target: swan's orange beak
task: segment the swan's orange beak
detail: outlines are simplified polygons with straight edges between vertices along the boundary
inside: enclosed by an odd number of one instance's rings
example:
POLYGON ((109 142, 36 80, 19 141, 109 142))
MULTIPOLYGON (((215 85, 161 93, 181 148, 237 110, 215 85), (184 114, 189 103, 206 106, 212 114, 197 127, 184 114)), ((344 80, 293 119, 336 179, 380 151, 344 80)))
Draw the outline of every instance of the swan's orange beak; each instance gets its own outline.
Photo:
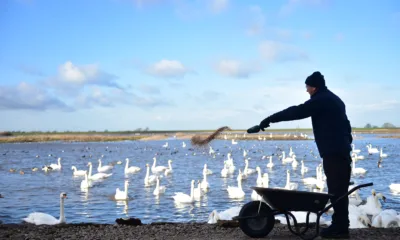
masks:
POLYGON ((63 194, 63 198, 66 199, 67 198, 67 194, 63 194))

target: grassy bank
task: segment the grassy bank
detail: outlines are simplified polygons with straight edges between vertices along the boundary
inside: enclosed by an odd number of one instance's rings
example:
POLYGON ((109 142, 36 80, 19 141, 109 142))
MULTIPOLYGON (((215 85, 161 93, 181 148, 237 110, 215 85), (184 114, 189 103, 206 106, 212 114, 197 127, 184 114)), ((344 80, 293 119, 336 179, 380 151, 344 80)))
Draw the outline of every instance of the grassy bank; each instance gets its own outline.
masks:
POLYGON ((41 134, 37 135, 21 135, 4 137, 0 137, 0 143, 4 143, 27 142, 43 142, 56 141, 79 142, 99 142, 116 141, 133 140, 137 140, 142 138, 145 136, 127 135, 124 136, 120 135, 111 135, 89 134, 78 134, 80 135, 74 134, 41 134))

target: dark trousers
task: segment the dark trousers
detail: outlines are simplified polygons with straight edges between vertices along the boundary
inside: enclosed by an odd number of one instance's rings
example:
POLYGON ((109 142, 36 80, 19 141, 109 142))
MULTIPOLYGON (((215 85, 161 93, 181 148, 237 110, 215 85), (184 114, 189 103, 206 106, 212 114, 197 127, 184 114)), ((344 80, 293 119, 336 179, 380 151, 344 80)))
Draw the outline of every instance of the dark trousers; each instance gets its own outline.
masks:
MULTIPOLYGON (((351 174, 351 156, 349 155, 347 156, 324 156, 323 161, 324 172, 325 172, 328 190, 328 193, 334 195, 330 200, 332 203, 339 197, 346 194, 348 190, 351 174)), ((348 197, 343 198, 345 199, 340 200, 337 204, 333 206, 334 213, 332 216, 332 224, 339 227, 348 228, 350 223, 349 222, 349 213, 348 211, 349 201, 348 197)))

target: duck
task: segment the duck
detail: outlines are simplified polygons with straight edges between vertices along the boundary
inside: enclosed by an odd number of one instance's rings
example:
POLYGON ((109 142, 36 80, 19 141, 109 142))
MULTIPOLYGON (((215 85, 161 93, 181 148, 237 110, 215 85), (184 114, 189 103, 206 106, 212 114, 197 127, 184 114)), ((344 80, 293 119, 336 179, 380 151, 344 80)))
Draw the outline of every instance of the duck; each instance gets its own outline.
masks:
POLYGON ((60 194, 60 214, 59 219, 57 219, 53 216, 45 213, 39 212, 30 213, 26 218, 23 218, 23 221, 33 224, 38 225, 55 225, 67 222, 64 213, 64 199, 68 198, 67 197, 67 194, 64 192, 61 193, 60 194))
POLYGON ((140 171, 142 169, 139 167, 133 166, 129 167, 129 160, 130 162, 129 158, 124 159, 126 160, 126 163, 124 171, 125 174, 134 173, 136 173, 140 171))

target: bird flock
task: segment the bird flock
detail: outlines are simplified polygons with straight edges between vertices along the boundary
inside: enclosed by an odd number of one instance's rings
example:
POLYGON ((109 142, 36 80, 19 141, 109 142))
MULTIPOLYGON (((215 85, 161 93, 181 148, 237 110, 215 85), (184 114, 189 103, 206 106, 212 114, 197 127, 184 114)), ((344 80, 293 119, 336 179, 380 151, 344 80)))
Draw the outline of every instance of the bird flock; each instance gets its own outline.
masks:
MULTIPOLYGON (((209 177, 228 179, 232 178, 236 180, 236 184, 229 184, 226 188, 226 196, 230 199, 242 200, 246 199, 246 189, 252 186, 292 190, 307 190, 315 192, 327 192, 326 177, 323 171, 322 162, 315 148, 305 144, 301 144, 294 149, 286 140, 284 145, 275 140, 275 151, 268 153, 263 151, 262 146, 266 140, 265 134, 259 136, 258 140, 252 140, 250 146, 244 147, 241 143, 246 134, 238 141, 236 135, 225 134, 222 143, 217 149, 212 141, 207 148, 197 149, 183 142, 180 147, 170 148, 168 141, 159 147, 163 150, 169 150, 171 156, 180 151, 186 151, 186 155, 194 155, 206 156, 203 168, 199 170, 200 179, 179 179, 186 182, 191 191, 174 191, 170 200, 179 205, 188 205, 201 201, 208 192, 221 186, 213 186, 213 182, 209 182, 209 177), (280 186, 270 183, 270 175, 276 168, 285 168, 286 183, 280 186), (292 172, 298 172, 301 176, 300 181, 293 182, 291 176, 292 172), (311 160, 318 163, 315 168, 311 168, 305 164, 311 160), (210 160, 214 166, 221 166, 213 170, 209 169, 210 160), (303 156, 297 157, 295 152, 308 152, 303 156)), ((150 161, 138 166, 132 166, 129 158, 125 158, 125 166, 118 167, 124 163, 121 159, 107 164, 103 163, 104 154, 97 161, 97 167, 90 160, 86 164, 87 169, 79 169, 74 165, 66 167, 62 162, 62 158, 57 156, 57 163, 46 164, 40 168, 36 167, 31 168, 32 172, 41 170, 48 173, 70 169, 73 177, 82 178, 80 185, 80 191, 88 191, 99 183, 107 182, 110 177, 117 171, 123 172, 126 177, 120 184, 122 188, 116 188, 112 200, 119 201, 125 201, 130 200, 130 176, 137 174, 144 171, 143 186, 151 189, 156 197, 164 195, 169 189, 162 185, 163 178, 167 178, 174 175, 173 160, 168 158, 167 167, 156 164, 159 156, 157 152, 154 156, 149 155, 150 161), (93 174, 93 166, 98 171, 93 174)), ((386 197, 372 189, 371 195, 363 200, 357 190, 349 196, 350 228, 379 227, 398 227, 400 223, 400 215, 394 209, 383 209, 381 201, 385 201, 386 197)), ((60 195, 60 215, 58 219, 49 214, 33 212, 22 220, 38 225, 47 224, 51 225, 65 222, 64 205, 67 194, 63 191, 60 195)), ((241 206, 235 206, 220 212, 214 210, 208 216, 208 223, 215 223, 219 220, 229 220, 238 215, 241 206)), ((367 174, 367 170, 356 166, 357 161, 366 159, 362 151, 352 144, 352 177, 356 178, 363 177, 367 174)), ((365 154, 379 156, 378 167, 382 167, 383 159, 390 157, 382 151, 368 143, 365 147, 365 154)), ((394 193, 400 193, 400 183, 394 183, 387 187, 394 193)), ((293 212, 298 222, 305 222, 305 213, 299 212, 293 212)), ((250 197, 253 201, 264 200, 252 189, 250 197)), ((286 223, 286 219, 280 216, 276 216, 282 223, 286 223)), ((14 173, 18 172, 16 168, 11 168, 10 172, 14 173)), ((315 221, 317 217, 312 215, 310 221, 315 221)), ((301 138, 308 138, 307 134, 301 134, 301 138)), ((21 175, 27 170, 19 170, 21 175)), ((92 158, 91 154, 86 158, 92 158)), ((175 139, 171 141, 179 141, 175 139)))

